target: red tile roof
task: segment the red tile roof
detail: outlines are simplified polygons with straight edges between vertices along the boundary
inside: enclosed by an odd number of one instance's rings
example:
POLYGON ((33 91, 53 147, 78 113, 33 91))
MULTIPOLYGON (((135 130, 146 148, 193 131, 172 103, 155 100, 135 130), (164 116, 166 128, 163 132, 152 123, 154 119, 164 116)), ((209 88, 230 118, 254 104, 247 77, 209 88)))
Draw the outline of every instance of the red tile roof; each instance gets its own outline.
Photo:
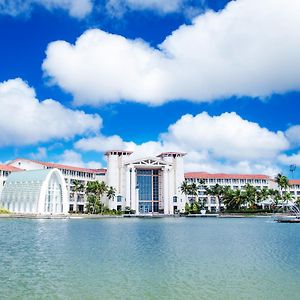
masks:
POLYGON ((289 180, 289 184, 292 185, 300 185, 300 179, 291 179, 293 180, 289 180))
POLYGON ((262 179, 269 180, 270 178, 269 176, 260 174, 232 174, 218 173, 212 174, 214 173, 200 172, 187 172, 189 173, 185 173, 185 178, 190 178, 209 179, 262 179))
POLYGON ((13 172, 20 171, 24 171, 21 169, 13 166, 2 164, 0 164, 0 170, 5 171, 13 172))
POLYGON ((108 171, 105 169, 94 169, 77 167, 60 164, 48 162, 43 162, 35 160, 20 158, 16 159, 13 162, 20 160, 24 160, 33 162, 51 168, 65 169, 73 171, 83 172, 99 174, 100 173, 105 173, 108 171))

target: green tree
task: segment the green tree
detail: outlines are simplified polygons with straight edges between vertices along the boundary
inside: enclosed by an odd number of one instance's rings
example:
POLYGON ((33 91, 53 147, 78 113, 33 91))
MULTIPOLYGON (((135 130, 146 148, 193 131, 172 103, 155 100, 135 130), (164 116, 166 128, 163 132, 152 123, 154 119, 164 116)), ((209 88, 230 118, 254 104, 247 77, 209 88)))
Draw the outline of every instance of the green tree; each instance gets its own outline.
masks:
POLYGON ((196 201, 192 203, 191 206, 191 211, 194 213, 199 213, 200 211, 200 207, 198 202, 196 201))
POLYGON ((279 202, 281 200, 281 196, 279 191, 275 189, 269 189, 269 194, 272 199, 277 206, 279 202))
POLYGON ((260 189, 262 190, 257 190, 256 194, 257 196, 257 202, 259 202, 269 199, 270 195, 270 191, 269 189, 264 187, 265 188, 260 189))
POLYGON ((114 187, 110 186, 107 191, 107 197, 109 200, 113 200, 115 198, 116 194, 116 189, 114 187))
POLYGON ((190 205, 187 203, 185 203, 185 212, 188 213, 190 212, 190 205))
POLYGON ((207 194, 211 196, 214 196, 217 200, 218 205, 219 209, 220 212, 221 208, 223 198, 222 198, 224 194, 224 187, 218 184, 215 185, 210 188, 207 188, 205 189, 207 194))
POLYGON ((237 210, 241 208, 241 206, 245 204, 246 202, 246 194, 242 191, 239 189, 233 191, 231 197, 232 197, 231 200, 230 204, 231 204, 229 208, 231 209, 235 209, 237 210))
POLYGON ((186 181, 183 181, 180 187, 180 189, 181 193, 187 196, 190 195, 190 183, 189 185, 188 181, 184 180, 186 181))
POLYGON ((256 205, 257 195, 257 191, 255 187, 249 184, 246 184, 243 193, 245 197, 245 201, 247 205, 248 205, 252 208, 256 205))
POLYGON ((102 208, 101 201, 102 196, 106 193, 108 189, 107 185, 103 182, 94 181, 92 182, 88 182, 86 189, 86 191, 88 195, 88 203, 87 205, 90 213, 91 211, 93 214, 97 213, 101 213, 102 208))
POLYGON ((227 209, 235 209, 236 207, 235 196, 234 189, 233 191, 230 187, 226 187, 226 189, 224 191, 223 198, 223 202, 227 209))
POLYGON ((287 177, 279 173, 275 178, 275 182, 276 182, 280 190, 280 194, 282 200, 283 198, 283 191, 288 189, 289 185, 289 181, 287 177))
POLYGON ((286 203, 293 201, 294 199, 293 195, 289 192, 284 192, 283 197, 283 201, 286 203))
POLYGON ((197 184, 196 183, 192 183, 191 185, 190 183, 190 196, 191 194, 194 198, 196 203, 198 203, 198 192, 199 188, 197 184))
POLYGON ((284 201, 285 203, 284 195, 284 191, 286 192, 289 186, 289 182, 288 178, 280 173, 275 177, 275 182, 276 182, 280 190, 280 196, 282 204, 282 209, 284 213, 284 201))

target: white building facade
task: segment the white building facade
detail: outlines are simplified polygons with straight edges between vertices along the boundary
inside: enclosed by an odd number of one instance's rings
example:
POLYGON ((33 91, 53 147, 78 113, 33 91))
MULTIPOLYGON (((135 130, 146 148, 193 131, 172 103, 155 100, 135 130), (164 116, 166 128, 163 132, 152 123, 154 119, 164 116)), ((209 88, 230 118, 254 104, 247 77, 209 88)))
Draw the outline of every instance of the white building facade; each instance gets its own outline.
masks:
POLYGON ((188 183, 195 183, 199 185, 199 200, 206 202, 206 208, 210 211, 215 212, 219 210, 224 207, 224 203, 220 209, 217 199, 213 196, 207 195, 205 191, 206 187, 211 188, 217 184, 223 186, 229 186, 231 189, 236 190, 238 189, 243 190, 247 184, 253 185, 256 189, 260 190, 264 188, 274 189, 278 188, 273 179, 267 175, 257 174, 230 174, 218 173, 196 172, 185 173, 185 178, 188 183), (203 182, 203 184, 199 183, 203 182))
MULTIPOLYGON (((0 165, 0 195, 9 174, 26 170, 46 170, 58 169, 61 173, 66 186, 68 203, 66 207, 68 212, 84 212, 87 202, 85 191, 75 191, 75 181, 85 186, 92 181, 104 182, 115 190, 115 197, 109 199, 104 196, 101 200, 108 208, 122 211, 131 209, 137 214, 160 214, 171 215, 177 212, 184 212, 185 204, 193 202, 193 197, 181 194, 181 185, 185 180, 189 183, 196 183, 199 187, 199 200, 205 202, 206 209, 213 212, 217 212, 222 208, 215 197, 206 194, 205 187, 210 188, 215 185, 228 186, 234 190, 238 189, 243 190, 246 184, 252 185, 258 189, 268 188, 279 189, 271 177, 259 174, 255 175, 245 174, 215 174, 204 172, 194 172, 184 173, 184 159, 185 153, 175 152, 166 152, 154 157, 135 159, 131 151, 113 150, 106 152, 107 164, 107 169, 90 169, 20 158, 14 160, 6 165, 0 165)), ((290 191, 295 200, 300 199, 300 180, 290 180, 290 191)))
POLYGON ((115 188, 116 192, 116 200, 107 202, 110 209, 123 210, 127 208, 134 210, 136 214, 160 213, 167 214, 173 214, 178 211, 183 211, 185 203, 185 197, 180 192, 180 187, 184 179, 183 157, 185 156, 185 153, 173 152, 162 153, 156 157, 152 157, 140 159, 130 159, 132 152, 124 151, 106 151, 107 163, 107 168, 106 181, 107 185, 115 188))

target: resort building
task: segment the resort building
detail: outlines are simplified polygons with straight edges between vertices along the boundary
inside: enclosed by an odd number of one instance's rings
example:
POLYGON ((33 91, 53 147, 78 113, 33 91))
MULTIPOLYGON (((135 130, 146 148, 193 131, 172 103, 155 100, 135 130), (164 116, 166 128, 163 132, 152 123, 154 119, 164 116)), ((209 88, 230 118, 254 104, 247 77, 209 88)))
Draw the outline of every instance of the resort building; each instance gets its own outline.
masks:
POLYGON ((22 171, 14 172, 8 176, 1 194, 0 206, 12 212, 19 213, 48 214, 66 214, 68 211, 68 194, 65 181, 61 172, 57 169, 47 169, 41 170, 22 171))
POLYGON ((293 179, 289 181, 290 186, 289 189, 290 192, 295 200, 300 200, 300 180, 298 179, 293 179))
MULTIPOLYGON (((190 172, 185 174, 185 178, 188 183, 197 183, 199 186, 199 200, 205 202, 208 210, 214 212, 220 210, 219 204, 215 197, 213 196, 206 195, 205 190, 206 187, 209 188, 218 184, 222 186, 229 186, 231 189, 236 190, 238 189, 243 190, 246 184, 250 184, 258 189, 267 188, 276 188, 276 184, 269 176, 258 174, 230 174, 218 173, 214 174, 205 172, 190 172)), ((191 196, 188 200, 192 201, 191 196)), ((223 203, 221 207, 224 207, 223 203)))
MULTIPOLYGON (((62 190, 66 189, 66 197, 63 201, 64 205, 63 211, 73 211, 85 212, 87 200, 84 191, 74 191, 76 183, 85 186, 90 182, 96 181, 103 182, 115 189, 115 196, 112 200, 104 197, 100 200, 111 209, 120 210, 133 210, 138 214, 159 213, 169 215, 179 212, 183 212, 186 203, 191 203, 195 200, 193 196, 187 196, 181 193, 181 185, 185 180, 189 183, 195 183, 199 186, 198 199, 204 202, 207 210, 214 212, 222 209, 214 196, 207 195, 206 190, 217 184, 230 187, 234 190, 243 190, 248 183, 259 189, 268 188, 279 189, 271 177, 259 174, 255 175, 245 174, 215 174, 204 172, 192 172, 184 173, 184 159, 185 153, 175 152, 168 152, 162 153, 155 157, 150 157, 139 159, 132 158, 132 152, 120 150, 106 151, 107 169, 90 169, 20 158, 14 160, 6 165, 0 165, 0 196, 3 186, 5 187, 2 193, 4 201, 19 203, 16 197, 22 198, 21 193, 16 187, 20 181, 13 179, 19 177, 7 177, 12 173, 19 173, 24 177, 31 173, 20 172, 24 170, 38 170, 48 172, 55 169, 59 171, 63 179, 62 190)), ((290 192, 296 200, 300 198, 300 180, 290 180, 290 192)), ((32 203, 28 206, 24 204, 10 204, 10 210, 23 212, 32 211, 32 203)), ((41 210, 39 205, 39 213, 56 212, 56 210, 47 209, 41 210)))

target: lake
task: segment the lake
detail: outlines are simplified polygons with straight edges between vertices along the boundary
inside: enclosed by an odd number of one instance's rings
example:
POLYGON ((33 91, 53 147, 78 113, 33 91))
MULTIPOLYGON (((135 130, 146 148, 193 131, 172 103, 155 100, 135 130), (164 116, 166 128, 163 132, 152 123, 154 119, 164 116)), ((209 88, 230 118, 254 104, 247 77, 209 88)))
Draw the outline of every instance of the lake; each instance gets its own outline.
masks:
POLYGON ((272 222, 272 218, 253 218, 231 219, 207 218, 156 218, 150 219, 122 218, 118 219, 44 220, 16 219, 0 219, 0 299, 7 299, 231 299, 300 299, 300 224, 280 224, 272 222))

